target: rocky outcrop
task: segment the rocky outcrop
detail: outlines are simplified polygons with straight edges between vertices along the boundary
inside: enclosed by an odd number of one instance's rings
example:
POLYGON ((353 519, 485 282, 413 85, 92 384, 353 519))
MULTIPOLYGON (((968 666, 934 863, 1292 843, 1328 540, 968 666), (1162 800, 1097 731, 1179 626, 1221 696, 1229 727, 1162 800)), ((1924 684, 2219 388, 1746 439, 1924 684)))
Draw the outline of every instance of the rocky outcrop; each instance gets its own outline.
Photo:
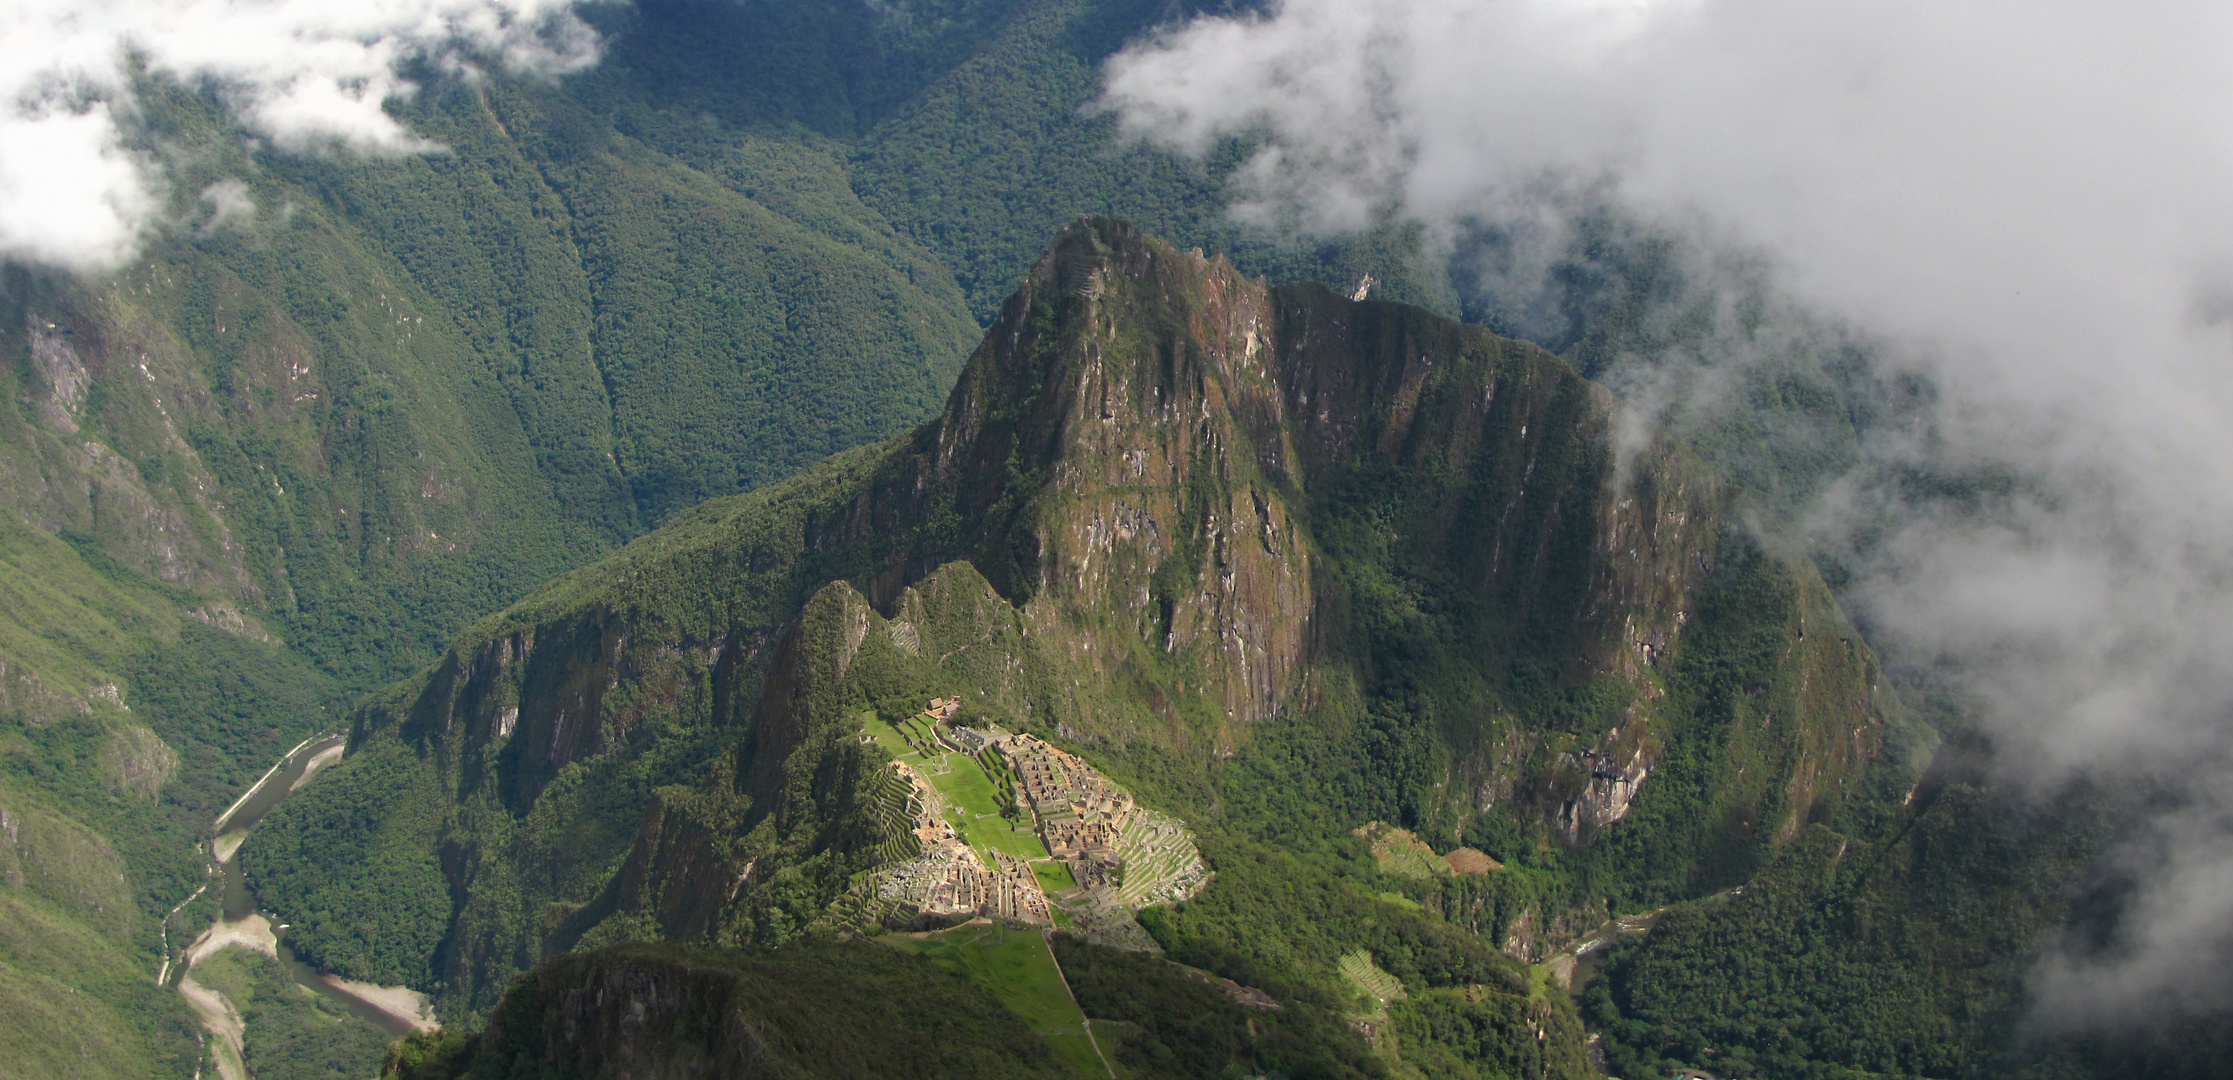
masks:
POLYGON ((0 434, 0 505, 44 531, 73 530, 82 537, 95 537, 109 556, 152 577, 256 603, 265 597, 249 571, 246 552, 231 531, 217 481, 181 428, 213 419, 207 393, 194 385, 191 361, 170 341, 145 339, 128 306, 85 296, 56 296, 42 310, 25 307, 21 325, 0 333, 0 349, 20 340, 25 411, 0 434))
POLYGON ((1616 756, 1592 750, 1561 755, 1555 768, 1586 773, 1587 777, 1580 790, 1563 799, 1558 807, 1556 820, 1561 832, 1570 843, 1580 844, 1601 829, 1625 817, 1651 770, 1641 747, 1628 750, 1626 764, 1619 764, 1616 756))

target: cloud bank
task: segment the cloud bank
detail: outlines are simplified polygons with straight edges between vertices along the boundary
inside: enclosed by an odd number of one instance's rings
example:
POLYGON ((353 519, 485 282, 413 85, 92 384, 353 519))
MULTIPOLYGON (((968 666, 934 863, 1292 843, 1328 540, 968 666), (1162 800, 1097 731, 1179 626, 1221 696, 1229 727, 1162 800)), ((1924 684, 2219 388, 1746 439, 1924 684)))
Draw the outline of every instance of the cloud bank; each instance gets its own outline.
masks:
POLYGON ((1823 0, 1287 0, 1267 17, 1201 19, 1134 46, 1108 64, 1106 102, 1136 136, 1197 154, 1225 135, 1251 132, 1266 141, 1237 179, 1243 215, 1292 215, 1318 229, 1352 229, 1391 209, 1444 228, 1482 219, 1556 230, 1561 194, 1587 190, 1690 236, 1767 253, 1788 296, 1894 340, 1940 389, 1934 461, 2010 463, 2027 482, 1991 517, 1915 514, 1903 520, 1853 593, 1899 652, 1958 660, 2010 765, 2051 782, 2082 771, 2147 778, 2183 808, 2158 820, 2124 939, 2106 958, 2060 957, 2042 967, 2035 989, 2048 1008, 2069 1016, 2231 1005, 2223 964, 2233 944, 2233 596, 2233 124, 2233 5, 2185 0, 2119 6, 2058 0, 1823 0))
POLYGON ((376 155, 421 152, 434 148, 386 115, 382 103, 415 90, 400 72, 410 62, 430 60, 455 70, 490 61, 515 71, 555 77, 596 62, 597 38, 572 12, 570 0, 15 0, 0 14, 0 169, 0 256, 78 270, 102 270, 128 259, 169 198, 161 168, 130 139, 134 79, 151 77, 214 85, 241 124, 286 151, 311 152, 339 147, 376 155))

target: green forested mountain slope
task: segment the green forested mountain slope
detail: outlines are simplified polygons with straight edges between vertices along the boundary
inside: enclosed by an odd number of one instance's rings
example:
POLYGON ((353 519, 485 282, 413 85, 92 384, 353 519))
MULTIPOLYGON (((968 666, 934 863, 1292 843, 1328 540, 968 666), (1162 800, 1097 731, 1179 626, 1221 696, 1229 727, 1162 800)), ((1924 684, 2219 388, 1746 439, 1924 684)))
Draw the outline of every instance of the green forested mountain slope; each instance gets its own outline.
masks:
MULTIPOLYGON (((196 836, 271 756, 323 725, 338 698, 422 663, 454 629, 703 498, 752 488, 932 413, 976 331, 952 268, 854 193, 854 139, 978 48, 1015 11, 999 5, 928 19, 901 35, 865 12, 774 7, 668 11, 616 30, 613 64, 566 85, 430 78, 427 92, 397 106, 400 117, 447 152, 392 160, 248 150, 212 96, 195 88, 144 86, 146 142, 171 148, 178 222, 117 275, 79 281, 11 267, 0 290, 0 347, 15 408, 0 420, 0 488, 18 593, 0 616, 0 690, 12 778, 0 808, 72 825, 54 834, 115 851, 138 915, 113 928, 63 936, 117 952, 45 954, 43 976, 92 992, 73 972, 160 966, 156 921, 202 882, 196 836), (755 83, 780 92, 689 110, 694 93, 733 93, 737 72, 774 72, 778 56, 817 74, 755 83), (143 773, 141 804, 124 804, 100 771, 138 755, 181 764, 143 773), (260 671, 262 705, 239 705, 208 678, 260 671), (840 119, 789 103, 835 87, 848 102, 840 119), (752 64, 737 63, 735 39, 768 46, 752 64), (729 76, 699 79, 688 51, 729 76)), ((173 999, 116 991, 110 1009, 77 1013, 125 1076, 160 1066, 136 1029, 189 1030, 173 999)))
MULTIPOLYGON (((1610 219, 1590 224, 1553 272, 1556 294, 1502 307, 1471 275, 1497 254, 1494 237, 1432 252, 1400 225, 1335 242, 1282 240, 1237 227, 1224 216, 1231 145, 1204 165, 1113 142, 1114 120, 1089 110, 1098 62, 1143 30, 1201 7, 1135 0, 964 0, 902 6, 652 1, 591 11, 609 45, 599 67, 556 84, 424 72, 421 94, 390 106, 446 152, 403 159, 284 153, 247 144, 207 88, 144 87, 143 148, 164 158, 178 183, 173 220, 133 266, 94 280, 0 268, 0 375, 17 406, 0 416, 0 808, 21 874, 0 891, 27 929, 0 947, 0 990, 60 1036, 0 1044, 0 1066, 73 1075, 191 1075, 191 1023, 172 994, 149 992, 160 964, 158 920, 202 882, 208 821, 288 745, 327 728, 365 691, 441 656, 457 631, 660 524, 643 553, 750 516, 769 558, 792 560, 845 483, 868 484, 881 450, 825 469, 867 471, 781 496, 768 517, 702 501, 768 484, 935 415, 982 323, 992 322, 1057 225, 1089 211, 1123 213, 1170 239, 1228 253, 1241 271, 1345 286, 1370 273, 1381 293, 1513 332, 1616 379, 1624 363, 1668 349, 1707 353, 1730 340, 1665 240, 1610 219)), ((1455 590, 1490 505, 1466 503, 1489 464, 1396 455, 1400 468, 1314 478, 1308 497, 1281 504, 1323 570, 1289 598, 1336 611, 1305 638, 1314 676, 1290 728, 1251 727, 1272 668, 1190 659, 1182 670, 1120 642, 1172 633, 1179 571, 1147 575, 1145 616, 1091 618, 1088 647, 1113 659, 1078 674, 1063 719, 1127 780, 1201 820, 1223 822, 1205 849, 1265 880, 1297 875, 1326 886, 1327 902, 1378 919, 1389 888, 1520 951, 1561 938, 1599 905, 1650 905, 1740 881, 1808 819, 1883 837, 1901 822, 1855 763, 1906 758, 1896 722, 1851 750, 1787 736, 1793 711, 1821 710, 1821 685, 1795 673, 1841 647, 1827 592, 1787 561, 1694 533, 1669 555, 1713 555, 1671 668, 1620 666, 1596 649, 1619 635, 1602 625, 1581 636, 1528 615, 1556 590, 1598 585, 1525 574, 1485 594, 1455 590), (1422 884, 1371 878, 1340 828, 1378 816, 1465 841, 1511 866, 1494 884, 1461 877, 1422 884), (1561 650, 1604 630, 1579 683, 1561 650), (1619 713, 1646 709, 1612 746, 1591 745, 1619 713)), ((580 736, 594 753, 474 762, 430 751, 332 777, 332 807, 358 803, 343 851, 380 861, 360 971, 487 980, 444 986, 485 1009, 502 976, 541 956, 545 932, 644 933, 644 911, 605 901, 655 795, 711 814, 730 804, 686 798, 737 732, 698 718, 678 724, 658 680, 623 662, 630 606, 598 607, 627 589, 592 571, 515 615, 559 634, 534 651, 547 694, 521 708, 625 721, 580 736), (467 821, 469 774, 496 777, 506 809, 467 821), (471 868, 442 830, 475 836, 471 868), (467 902, 450 893, 460 875, 483 882, 467 902)), ((1865 355, 1745 338, 1780 359, 1752 367, 1722 413, 1687 419, 1692 448, 1758 504, 1796 507, 1859 456, 1859 440, 1914 392, 1873 381, 1865 355)), ((898 558, 840 545, 729 600, 764 638, 750 664, 767 665, 790 612, 828 582, 898 558)), ((1227 893, 1159 929, 1198 963, 1248 971, 1300 962, 1283 946, 1217 955, 1225 933, 1257 917, 1227 893)), ((1033 559, 947 521, 899 562, 898 580, 966 555, 1003 591, 1033 559)), ((766 883, 749 903, 764 913, 815 908, 831 883, 796 874, 766 883)), ((2025 954, 2063 909, 2029 906, 1995 956, 2025 954)), ((1375 331, 1424 341, 1454 332, 1412 311, 1375 331)), ((744 694, 759 671, 662 670, 744 694)), ((1184 518, 1212 505, 1191 480, 1160 496, 1184 518)), ((1670 1031, 1722 1031, 1709 1013, 1660 1015, 1670 1031)), ((1038 520, 1054 511, 1020 496, 991 509, 1038 520)), ((671 568, 644 575, 684 592, 710 586, 671 568)), ((1213 561, 1224 549, 1203 530, 1183 554, 1213 561)), ((720 696, 689 708, 743 716, 750 705, 720 696)), ((1567 503, 1529 511, 1555 537, 1567 503)), ((1197 634, 1263 629, 1205 617, 1197 634)), ((1560 465, 1577 485, 1602 458, 1560 465)), ((727 623, 691 629, 712 650, 727 623)), ((1704 476, 1686 452, 1668 476, 1704 476)))
POLYGON ((710 503, 471 631, 429 672, 376 697, 359 717, 348 761, 261 827, 247 848, 254 879, 324 964, 359 976, 427 982, 453 1017, 491 1009, 506 977, 558 948, 647 935, 701 943, 784 942, 820 919, 883 835, 862 788, 878 753, 856 740, 863 717, 919 710, 919 696, 958 691, 986 716, 1063 741, 1198 827, 1217 877, 1197 899, 1140 917, 1171 955, 1327 1013, 1350 1007, 1335 958, 1363 946, 1420 998, 1457 1011, 1396 1029, 1465 1061, 1517 1051, 1499 1035, 1468 1043, 1455 1030, 1505 1031, 1539 1001, 1497 946, 1526 957, 1606 909, 1692 898, 1739 882, 1806 823, 1898 800, 1914 774, 1900 739, 1908 721, 1818 580, 1739 521, 1734 494, 1663 436, 1620 454, 1614 403, 1551 356, 1396 304, 1350 302, 1315 286, 1273 289, 1105 218, 1067 229, 1009 301, 935 423, 750 496, 710 503), (1442 851, 1472 836, 1513 868, 1451 885, 1384 877, 1347 831, 1377 817, 1415 827, 1442 851))
POLYGON ((1311 279, 1349 285, 1372 273, 1386 296, 1456 313, 1448 279, 1412 227, 1395 225, 1349 239, 1270 234, 1227 217, 1227 177, 1246 157, 1237 143, 1205 165, 1121 140, 1114 116, 1094 110, 1101 62, 1136 35, 1188 15, 1248 6, 1143 0, 965 0, 894 8, 655 1, 595 15, 614 47, 600 67, 568 83, 571 98, 646 144, 704 168, 730 145, 755 138, 816 139, 845 153, 851 191, 953 274, 979 321, 988 322, 1055 230, 1084 213, 1122 216, 1180 244, 1225 252, 1245 271, 1283 281, 1311 279))
MULTIPOLYGON (((452 152, 383 162, 247 154, 209 101, 152 87, 149 137, 198 148, 178 171, 185 192, 221 185, 179 207, 187 222, 110 278, 77 281, 10 267, 0 298, 0 350, 14 407, 0 418, 0 490, 10 599, 0 612, 0 796, 24 872, 11 904, 52 904, 47 946, 0 956, 0 975, 25 1016, 46 1015, 57 995, 92 995, 102 1006, 57 1013, 74 1046, 103 1047, 76 1076, 193 1072, 193 1028, 173 993, 156 989, 161 919, 205 882, 200 841, 216 815, 285 748, 334 721, 345 695, 419 664, 454 629, 703 497, 748 488, 929 414, 976 330, 950 277, 849 197, 836 154, 784 144, 732 163, 789 185, 785 212, 771 211, 719 180, 614 136, 602 143, 552 88, 497 85, 427 94, 410 121, 452 152), (63 864, 120 876, 103 919, 86 920, 63 864)), ((37 1039, 4 1049, 9 1068, 68 1075, 44 1055, 60 1043, 37 1039)), ((207 898, 171 921, 174 931, 207 922, 207 898)))
MULTIPOLYGON (((119 565, 81 532, 64 539, 0 519, 0 610, 5 610, 6 712, 0 714, 0 995, 13 1019, 0 1034, 0 1058, 13 1076, 191 1075, 201 1054, 195 1026, 171 989, 156 985, 166 942, 159 919, 206 882, 201 848, 211 820, 277 756, 309 733, 346 715, 331 680, 267 641, 218 594, 169 584, 119 565)), ((168 945, 179 947, 184 919, 172 924, 168 945)))

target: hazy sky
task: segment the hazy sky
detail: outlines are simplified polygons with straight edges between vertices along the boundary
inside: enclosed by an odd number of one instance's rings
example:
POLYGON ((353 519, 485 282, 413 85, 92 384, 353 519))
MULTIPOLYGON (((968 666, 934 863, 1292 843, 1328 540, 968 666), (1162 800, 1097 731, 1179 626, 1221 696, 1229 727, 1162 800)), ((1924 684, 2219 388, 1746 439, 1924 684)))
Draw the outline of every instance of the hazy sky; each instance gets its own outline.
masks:
POLYGON ((1915 516, 1855 593, 1900 648, 1962 657, 2013 769, 2050 784, 2078 769, 2138 770, 2178 789, 2191 805, 2158 823, 2131 940, 2114 963, 2058 958, 2039 969, 2041 998, 2068 1015, 2106 1015, 2147 1002, 2227 1003, 2226 947, 2233 929, 2233 505, 2233 3, 1865 0, 1287 0, 1267 19, 1200 21, 1135 46, 1109 63, 1107 100, 1136 135, 1189 152, 1248 128, 1272 140, 1239 179, 1244 214, 1297 209, 1320 229, 1351 227, 1388 204, 1430 224, 1544 212, 1528 193, 1594 182, 1633 213, 1700 240, 1766 251, 1782 287, 1804 304, 1883 335, 1946 390, 1944 455, 2007 460, 2037 478, 2039 494, 1990 525, 1915 516))
POLYGON ((217 84, 244 126, 284 148, 312 153, 342 147, 362 153, 409 153, 432 148, 382 111, 383 101, 412 92, 397 67, 415 58, 432 58, 453 67, 467 63, 463 50, 516 70, 556 74, 586 66, 598 57, 595 36, 570 12, 570 0, 8 0, 0 12, 0 166, 0 256, 89 271, 111 267, 131 256, 144 232, 161 217, 170 195, 156 158, 129 148, 119 122, 136 107, 128 74, 135 59, 153 76, 217 84))

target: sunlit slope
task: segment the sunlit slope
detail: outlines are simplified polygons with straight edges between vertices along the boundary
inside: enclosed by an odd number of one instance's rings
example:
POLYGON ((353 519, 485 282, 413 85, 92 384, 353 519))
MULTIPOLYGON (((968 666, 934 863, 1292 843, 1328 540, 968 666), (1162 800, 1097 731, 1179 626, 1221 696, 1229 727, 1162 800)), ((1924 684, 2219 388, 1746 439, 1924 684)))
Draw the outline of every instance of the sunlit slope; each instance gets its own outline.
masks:
POLYGON ((349 675, 375 675, 564 569, 705 497, 742 491, 929 416, 976 332, 949 277, 852 198, 831 150, 769 139, 686 164, 593 121, 550 87, 450 86, 412 103, 409 121, 452 151, 383 161, 246 154, 200 99, 174 91, 150 108, 156 131, 202 150, 180 186, 220 185, 179 209, 190 220, 113 278, 75 282, 18 274, 1 334, 23 386, 8 499, 47 527, 83 527, 134 569, 224 590, 294 644, 349 675))
POLYGON ((166 945, 175 950, 209 915, 210 903, 182 905, 207 881, 199 842, 218 813, 274 756, 319 724, 331 722, 326 681, 263 640, 214 593, 171 585, 116 564, 79 533, 76 544, 0 518, 0 655, 7 659, 0 699, 0 996, 14 1020, 0 1039, 0 1069, 27 1076, 141 1077, 191 1074, 199 1055, 194 1024, 172 990, 156 985, 166 945))

